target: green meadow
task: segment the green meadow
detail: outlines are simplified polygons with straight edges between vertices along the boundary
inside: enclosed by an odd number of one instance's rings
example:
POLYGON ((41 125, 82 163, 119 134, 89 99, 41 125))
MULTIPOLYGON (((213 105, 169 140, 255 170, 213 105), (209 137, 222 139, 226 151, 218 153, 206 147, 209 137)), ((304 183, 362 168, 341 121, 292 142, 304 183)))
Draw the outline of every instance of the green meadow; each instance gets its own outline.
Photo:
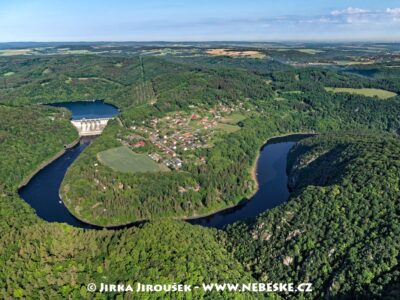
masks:
POLYGON ((329 92, 338 93, 348 93, 366 96, 369 97, 377 97, 384 100, 394 97, 397 95, 396 93, 380 89, 366 88, 359 88, 361 89, 353 88, 336 88, 326 87, 325 90, 329 92))
POLYGON ((151 172, 155 172, 166 171, 166 167, 164 168, 160 165, 155 162, 146 155, 142 154, 137 154, 132 151, 126 146, 121 146, 103 151, 98 154, 98 158, 100 162, 107 166, 116 171, 123 172, 132 173, 151 172))

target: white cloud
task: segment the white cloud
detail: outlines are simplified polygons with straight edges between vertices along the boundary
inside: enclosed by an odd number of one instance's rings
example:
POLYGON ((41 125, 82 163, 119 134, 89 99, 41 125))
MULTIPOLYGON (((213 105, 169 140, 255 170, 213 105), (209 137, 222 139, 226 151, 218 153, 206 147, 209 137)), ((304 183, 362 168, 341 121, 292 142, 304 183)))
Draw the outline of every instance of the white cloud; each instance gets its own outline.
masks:
POLYGON ((346 15, 355 15, 369 13, 370 11, 365 9, 359 8, 348 7, 348 8, 340 10, 335 10, 331 12, 331 15, 335 16, 346 15))
POLYGON ((394 22, 400 22, 400 8, 387 8, 386 11, 386 13, 390 15, 391 16, 392 16, 393 23, 394 22))
POLYGON ((397 16, 400 16, 400 8, 387 8, 386 11, 386 13, 397 16))

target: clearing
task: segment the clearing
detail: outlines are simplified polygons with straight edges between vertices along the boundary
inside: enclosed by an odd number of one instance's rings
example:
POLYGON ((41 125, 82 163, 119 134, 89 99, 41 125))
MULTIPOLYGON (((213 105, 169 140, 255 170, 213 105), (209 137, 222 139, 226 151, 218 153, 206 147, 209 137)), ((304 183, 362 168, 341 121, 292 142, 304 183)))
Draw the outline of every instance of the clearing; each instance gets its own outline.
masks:
POLYGON ((215 56, 221 56, 238 57, 257 58, 264 58, 266 55, 258 51, 248 50, 243 50, 245 51, 227 49, 221 48, 217 48, 219 49, 208 49, 206 52, 207 54, 215 56))
POLYGON ((311 54, 309 55, 314 55, 325 52, 323 50, 311 49, 306 48, 302 48, 300 49, 295 49, 298 51, 302 53, 311 54))
POLYGON ((170 170, 167 167, 157 163, 144 154, 138 154, 133 152, 126 146, 121 146, 104 151, 100 152, 97 156, 99 161, 103 164, 109 167, 115 171, 130 173, 153 172, 157 172, 170 170))
POLYGON ((369 97, 377 97, 380 99, 384 100, 397 96, 397 94, 396 93, 380 89, 366 88, 362 88, 358 89, 354 88, 338 88, 326 87, 325 90, 329 92, 338 93, 347 93, 361 95, 369 97))
POLYGON ((236 125, 232 125, 223 123, 219 123, 214 127, 217 129, 219 129, 227 133, 232 133, 237 131, 241 129, 242 128, 236 125))
POLYGON ((3 74, 4 77, 8 77, 13 75, 16 73, 14 72, 8 72, 3 74))
POLYGON ((232 124, 230 125, 235 125, 239 122, 242 121, 247 118, 244 114, 238 113, 232 113, 232 114, 225 116, 222 118, 221 123, 232 124))

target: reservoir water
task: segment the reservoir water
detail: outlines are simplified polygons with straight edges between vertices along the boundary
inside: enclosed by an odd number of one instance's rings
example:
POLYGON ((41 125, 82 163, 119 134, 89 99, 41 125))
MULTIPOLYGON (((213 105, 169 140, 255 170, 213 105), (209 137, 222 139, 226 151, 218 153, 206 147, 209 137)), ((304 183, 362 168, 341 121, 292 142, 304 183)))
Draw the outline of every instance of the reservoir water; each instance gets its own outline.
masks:
MULTIPOLYGON (((259 185, 259 190, 251 199, 233 208, 222 211, 209 216, 190 220, 188 222, 208 227, 221 228, 228 224, 253 217, 267 210, 277 206, 287 201, 289 196, 286 169, 287 155, 297 140, 301 139, 305 135, 296 135, 287 137, 272 139, 262 147, 257 165, 257 178, 259 185)), ((64 222, 76 227, 91 229, 101 228, 81 222, 77 219, 67 210, 59 196, 59 190, 63 179, 68 168, 79 155, 90 143, 93 138, 84 138, 75 146, 66 150, 62 156, 52 162, 32 177, 28 184, 19 190, 20 196, 35 209, 39 217, 50 222, 64 222)), ((115 107, 96 101, 85 103, 80 102, 64 103, 55 105, 66 107, 72 111, 74 119, 87 118, 113 117, 118 111, 115 107)))
POLYGON ((59 107, 63 107, 69 109, 72 113, 72 120, 88 119, 103 118, 109 118, 114 116, 118 114, 119 110, 113 105, 107 104, 102 101, 98 100, 92 101, 84 101, 68 102, 54 103, 50 105, 52 106, 59 107))

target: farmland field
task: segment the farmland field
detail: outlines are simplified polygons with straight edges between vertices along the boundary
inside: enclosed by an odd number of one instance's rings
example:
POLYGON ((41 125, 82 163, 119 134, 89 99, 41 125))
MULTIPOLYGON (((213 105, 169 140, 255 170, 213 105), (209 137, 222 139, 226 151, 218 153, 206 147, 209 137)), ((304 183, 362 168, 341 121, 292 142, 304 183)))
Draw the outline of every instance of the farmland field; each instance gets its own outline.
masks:
POLYGON ((132 173, 149 172, 153 172, 166 171, 168 167, 164 167, 151 160, 147 155, 134 153, 126 146, 120 146, 122 147, 113 148, 99 153, 98 156, 99 161, 105 165, 116 171, 123 172, 132 173))
POLYGON ((321 53, 325 52, 323 50, 311 49, 297 49, 297 51, 300 51, 298 52, 314 55, 320 53, 321 53))
POLYGON ((0 56, 9 56, 24 55, 28 55, 35 54, 35 50, 33 49, 29 49, 29 48, 27 49, 10 49, 0 50, 0 56))
POLYGON ((217 48, 219 49, 210 49, 205 52, 208 54, 214 56, 221 56, 238 57, 257 58, 264 58, 265 56, 266 55, 258 51, 252 50, 241 51, 237 50, 237 51, 229 49, 217 48))
POLYGON ((325 90, 329 92, 338 93, 348 93, 361 95, 369 97, 377 97, 384 100, 387 99, 394 97, 397 95, 396 93, 380 89, 364 88, 359 89, 353 88, 336 88, 326 87, 325 90))

